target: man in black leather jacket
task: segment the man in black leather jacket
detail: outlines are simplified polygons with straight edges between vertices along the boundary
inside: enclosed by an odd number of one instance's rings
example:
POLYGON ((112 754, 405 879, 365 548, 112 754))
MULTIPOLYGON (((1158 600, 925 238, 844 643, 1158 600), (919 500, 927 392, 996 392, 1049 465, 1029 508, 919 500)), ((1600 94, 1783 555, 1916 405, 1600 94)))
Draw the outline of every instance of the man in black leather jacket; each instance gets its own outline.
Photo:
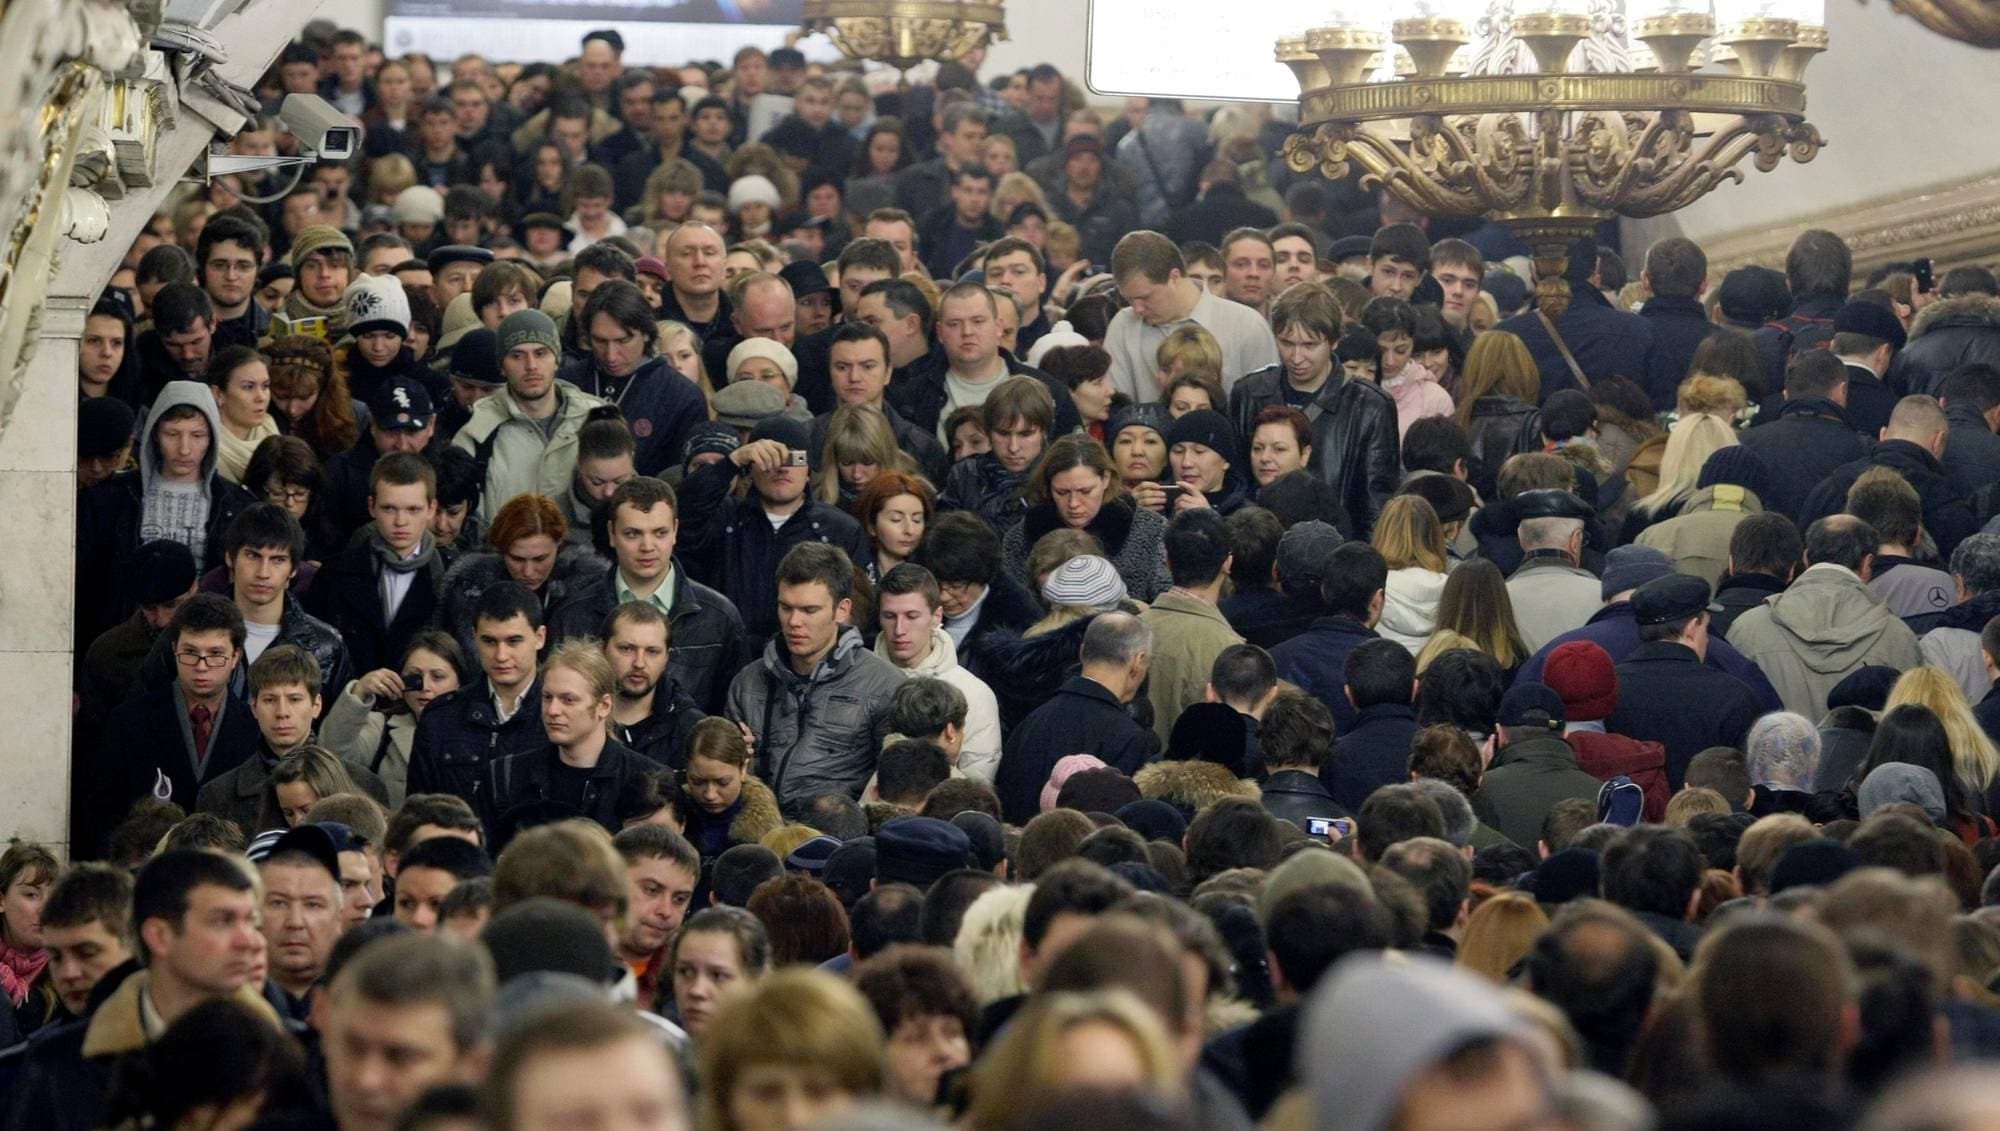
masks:
POLYGON ((1339 340, 1340 309, 1329 291, 1322 287, 1300 287, 1285 293, 1273 306, 1271 322, 1278 341, 1281 364, 1248 374, 1236 383, 1230 395, 1232 419, 1242 436, 1254 435, 1256 415, 1269 407, 1290 405, 1303 411, 1313 426, 1311 469, 1335 490, 1355 524, 1354 537, 1366 540, 1381 508, 1396 490, 1400 474, 1399 434, 1394 401, 1377 386, 1343 376, 1332 353, 1339 340))

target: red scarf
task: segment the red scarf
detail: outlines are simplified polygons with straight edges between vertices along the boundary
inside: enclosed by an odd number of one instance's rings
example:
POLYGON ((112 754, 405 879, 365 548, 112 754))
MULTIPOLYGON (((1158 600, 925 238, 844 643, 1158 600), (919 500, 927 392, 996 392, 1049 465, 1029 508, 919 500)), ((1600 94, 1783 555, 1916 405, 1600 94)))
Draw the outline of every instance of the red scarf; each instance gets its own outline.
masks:
POLYGON ((16 950, 0 940, 0 986, 12 1004, 18 1007, 24 1003, 34 982, 46 968, 49 958, 48 951, 44 948, 29 950, 16 950))

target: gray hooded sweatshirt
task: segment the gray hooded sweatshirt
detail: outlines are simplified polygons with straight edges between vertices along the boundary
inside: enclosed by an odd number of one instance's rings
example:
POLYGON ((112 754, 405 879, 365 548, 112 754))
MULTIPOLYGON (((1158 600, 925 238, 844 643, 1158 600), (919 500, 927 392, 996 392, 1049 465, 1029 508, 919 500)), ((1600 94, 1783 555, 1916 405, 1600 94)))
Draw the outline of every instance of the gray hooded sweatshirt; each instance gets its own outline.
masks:
POLYGON ((139 469, 143 486, 139 543, 166 538, 189 546, 200 571, 217 564, 203 560, 207 549, 207 525, 212 501, 210 487, 219 456, 220 416, 209 385, 180 379, 166 384, 150 409, 140 443, 139 469), (155 445, 158 423, 171 409, 189 406, 201 412, 208 425, 210 441, 196 481, 189 483, 168 482, 161 474, 161 454, 155 445))

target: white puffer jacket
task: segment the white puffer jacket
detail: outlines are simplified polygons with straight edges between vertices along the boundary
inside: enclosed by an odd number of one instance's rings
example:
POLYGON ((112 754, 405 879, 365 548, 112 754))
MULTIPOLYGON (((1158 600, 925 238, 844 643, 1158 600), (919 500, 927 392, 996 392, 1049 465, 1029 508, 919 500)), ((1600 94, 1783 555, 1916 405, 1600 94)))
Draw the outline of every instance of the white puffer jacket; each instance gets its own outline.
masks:
POLYGON ((1383 610, 1376 630, 1379 635, 1402 645, 1414 654, 1421 650, 1435 630, 1439 602, 1447 574, 1416 566, 1391 571, 1387 574, 1383 610))

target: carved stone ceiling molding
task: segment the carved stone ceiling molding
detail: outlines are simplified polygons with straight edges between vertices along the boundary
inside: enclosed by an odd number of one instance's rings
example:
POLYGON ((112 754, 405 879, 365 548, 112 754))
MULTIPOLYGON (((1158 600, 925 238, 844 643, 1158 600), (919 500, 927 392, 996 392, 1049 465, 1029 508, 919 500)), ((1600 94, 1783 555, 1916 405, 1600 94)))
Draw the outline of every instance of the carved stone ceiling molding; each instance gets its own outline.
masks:
POLYGON ((1702 238, 1712 277, 1719 277, 1731 268, 1751 263, 1781 268, 1787 250, 1797 235, 1808 229, 1826 229, 1841 235, 1853 249, 1856 278, 1883 263, 1927 257, 1935 259, 1939 274, 1954 265, 2000 261, 2000 168, 1985 174, 1798 218, 1791 223, 1702 238))

